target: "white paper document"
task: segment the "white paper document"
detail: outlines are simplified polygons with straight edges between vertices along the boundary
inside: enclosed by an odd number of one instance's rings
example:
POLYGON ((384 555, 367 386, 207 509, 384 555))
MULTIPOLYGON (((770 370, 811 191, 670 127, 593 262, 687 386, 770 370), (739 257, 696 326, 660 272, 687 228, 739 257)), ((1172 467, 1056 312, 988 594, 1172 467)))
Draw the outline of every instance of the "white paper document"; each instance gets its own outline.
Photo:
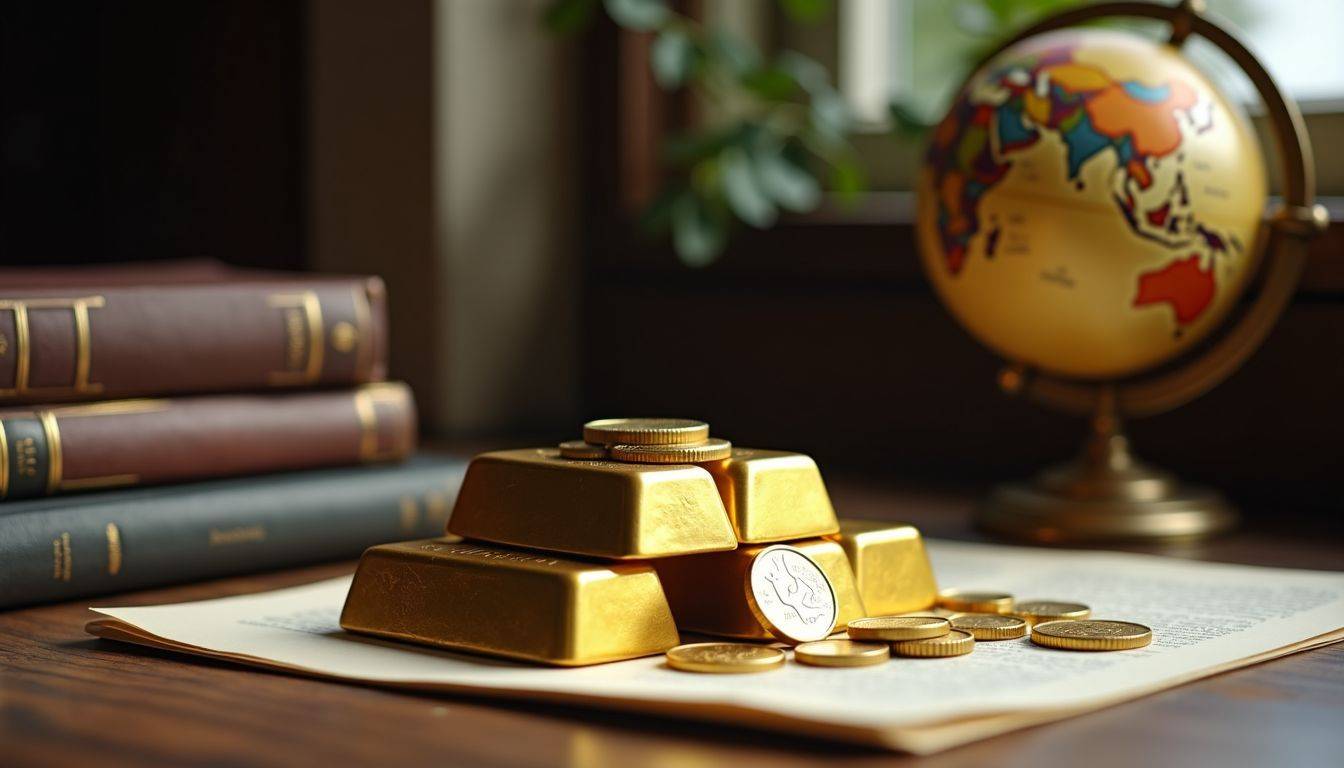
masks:
POLYGON ((1036 647, 1027 639, 978 643, 972 655, 945 659, 894 659, 880 666, 845 669, 814 668, 791 662, 779 671, 748 675, 701 675, 671 670, 661 656, 574 669, 546 668, 371 639, 345 633, 337 625, 350 577, 266 593, 175 605, 93 609, 106 617, 89 623, 95 635, 320 676, 393 686, 583 703, 789 731, 925 753, 1116 703, 1225 670, 1344 639, 1344 574, 1190 562, 1144 555, 1049 550, 931 541, 928 548, 941 586, 1008 591, 1022 598, 1066 599, 1091 605, 1095 617, 1135 621, 1153 628, 1154 642, 1145 649, 1105 653, 1067 652, 1036 647))

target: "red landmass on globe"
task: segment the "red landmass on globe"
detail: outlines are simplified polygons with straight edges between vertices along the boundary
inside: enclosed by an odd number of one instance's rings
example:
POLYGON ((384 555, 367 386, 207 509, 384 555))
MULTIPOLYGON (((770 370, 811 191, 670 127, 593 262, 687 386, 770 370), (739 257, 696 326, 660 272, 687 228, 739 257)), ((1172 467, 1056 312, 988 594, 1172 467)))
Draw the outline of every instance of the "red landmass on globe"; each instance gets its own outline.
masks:
POLYGON ((1216 287, 1212 264, 1207 270, 1200 268, 1199 254, 1193 254, 1187 258, 1177 260, 1158 270, 1141 274, 1138 280, 1138 292, 1132 304, 1136 307, 1165 302, 1171 306, 1180 325, 1185 325, 1197 319, 1211 303, 1216 287))

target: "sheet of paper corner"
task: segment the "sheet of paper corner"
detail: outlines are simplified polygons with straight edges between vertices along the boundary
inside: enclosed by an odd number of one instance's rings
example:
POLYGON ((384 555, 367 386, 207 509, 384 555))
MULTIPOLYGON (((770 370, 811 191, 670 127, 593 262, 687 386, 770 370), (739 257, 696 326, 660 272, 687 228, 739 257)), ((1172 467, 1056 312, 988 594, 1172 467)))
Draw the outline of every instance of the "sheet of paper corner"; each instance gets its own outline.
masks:
POLYGON ((401 687, 583 703, 783 730, 924 753, 1113 704, 1236 667, 1344 639, 1344 574, 1193 562, 1145 555, 1034 549, 931 540, 929 547, 940 584, 1009 590, 1022 598, 1073 599, 1092 605, 1096 617, 1135 620, 1154 628, 1155 644, 1143 650, 1098 654, 1070 653, 1037 648, 1027 640, 980 643, 973 655, 948 659, 897 659, 878 667, 824 670, 791 663, 782 671, 749 676, 696 675, 670 670, 660 656, 575 669, 543 668, 357 637, 341 631, 337 623, 349 576, 271 592, 174 605, 92 609, 104 615, 87 626, 95 635, 311 675, 401 687))

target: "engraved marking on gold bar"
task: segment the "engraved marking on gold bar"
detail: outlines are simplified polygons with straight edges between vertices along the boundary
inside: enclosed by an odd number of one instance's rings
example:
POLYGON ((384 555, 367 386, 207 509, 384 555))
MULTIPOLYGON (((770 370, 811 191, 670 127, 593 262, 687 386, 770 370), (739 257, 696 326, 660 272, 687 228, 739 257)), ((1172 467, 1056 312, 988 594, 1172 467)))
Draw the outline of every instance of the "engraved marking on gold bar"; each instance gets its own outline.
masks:
POLYGON ((108 554, 108 562, 107 571, 109 575, 117 575, 121 569, 122 561, 122 550, 120 532, 118 526, 112 522, 108 522, 105 529, 108 554))
POLYGON ((372 359, 372 347, 369 341, 371 334, 371 311, 367 291, 361 287, 356 287, 353 291, 355 325, 357 330, 356 341, 357 346, 355 367, 357 380, 366 380, 371 377, 372 359))
POLYGON ((139 483, 140 475, 132 473, 119 474, 73 479, 63 479, 60 484, 60 491, 68 491, 85 490, 133 485, 139 483))
POLYGON ((63 459, 60 433, 55 414, 50 411, 42 411, 38 415, 47 440, 48 456, 48 471, 47 494, 53 493, 61 487, 63 468, 63 459))
POLYGON ((7 496, 9 477, 9 458, 8 441, 3 422, 3 420, 0 420, 0 500, 7 496))

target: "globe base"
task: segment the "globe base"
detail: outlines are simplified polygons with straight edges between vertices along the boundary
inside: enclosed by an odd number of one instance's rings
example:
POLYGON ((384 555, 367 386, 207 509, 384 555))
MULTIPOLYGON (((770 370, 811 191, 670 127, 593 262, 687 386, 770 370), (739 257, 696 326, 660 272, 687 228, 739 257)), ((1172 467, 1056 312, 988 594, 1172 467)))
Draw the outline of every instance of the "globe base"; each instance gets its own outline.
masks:
POLYGON ((1041 472, 1032 482, 1009 484, 996 488, 980 511, 977 521, 981 528, 998 535, 1041 543, 1095 543, 1125 540, 1184 539, 1202 538, 1229 530, 1237 524, 1238 515, 1217 491, 1181 483, 1173 476, 1133 459, 1113 408, 1113 397, 1105 397, 1093 421, 1093 432, 1081 455, 1073 462, 1041 472))
POLYGON ((1078 498, 1056 492, 1037 483, 1016 483, 998 487, 982 507, 977 521, 981 528, 996 535, 1046 544, 1097 543, 1117 541, 1191 539, 1202 538, 1230 530, 1238 522, 1235 510, 1214 490, 1195 486, 1177 485, 1158 498, 1078 498))

